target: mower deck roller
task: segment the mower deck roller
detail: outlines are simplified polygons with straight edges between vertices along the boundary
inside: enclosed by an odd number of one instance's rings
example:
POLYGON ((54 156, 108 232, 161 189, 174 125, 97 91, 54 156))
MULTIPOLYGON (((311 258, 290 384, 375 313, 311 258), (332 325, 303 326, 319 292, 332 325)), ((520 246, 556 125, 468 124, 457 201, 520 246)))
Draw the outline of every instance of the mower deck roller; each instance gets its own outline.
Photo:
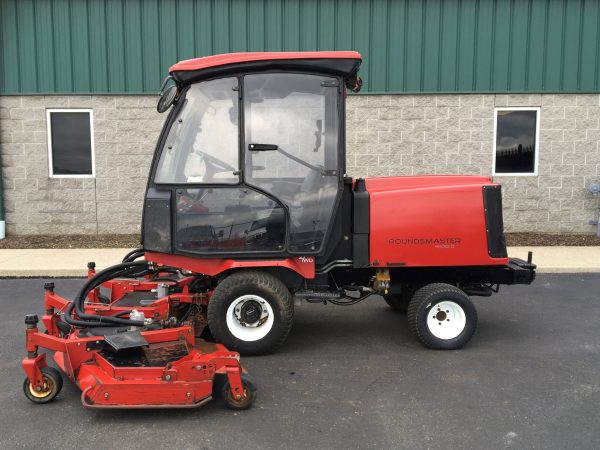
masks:
MULTIPOLYGON (((218 389, 226 405, 234 410, 250 408, 256 395, 254 386, 240 365, 238 353, 227 350, 223 345, 209 343, 195 337, 202 332, 202 326, 190 320, 203 303, 204 296, 191 293, 189 285, 194 278, 174 274, 172 269, 148 266, 147 273, 136 273, 144 278, 116 277, 92 286, 85 297, 82 309, 69 319, 69 311, 78 309, 73 303, 55 294, 53 282, 45 285, 45 315, 41 318, 46 330, 39 331, 37 315, 28 315, 25 320, 26 328, 27 357, 22 362, 27 377, 23 386, 26 397, 36 403, 48 403, 59 393, 62 386, 62 377, 59 371, 47 365, 45 353, 38 352, 41 347, 53 351, 55 364, 81 389, 81 402, 87 408, 192 408, 201 406, 212 399, 214 389, 218 389), (109 321, 116 317, 131 321, 129 325, 120 325, 109 321), (165 289, 169 286, 179 286, 177 294, 170 294, 165 289), (90 321, 91 326, 84 326, 84 318, 90 321), (223 382, 214 384, 218 377, 223 382)), ((89 281, 105 279, 89 265, 89 281)))

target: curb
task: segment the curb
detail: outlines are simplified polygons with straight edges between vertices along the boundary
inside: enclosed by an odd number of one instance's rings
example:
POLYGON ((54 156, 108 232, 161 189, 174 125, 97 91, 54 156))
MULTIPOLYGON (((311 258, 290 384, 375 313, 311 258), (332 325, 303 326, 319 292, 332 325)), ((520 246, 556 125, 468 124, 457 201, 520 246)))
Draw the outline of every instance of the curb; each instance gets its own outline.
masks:
POLYGON ((509 247, 508 252, 511 257, 516 257, 526 260, 528 251, 533 251, 533 263, 538 265, 537 273, 595 273, 600 272, 600 246, 558 246, 556 247, 509 247))
POLYGON ((87 263, 93 260, 96 264, 96 270, 99 271, 120 262, 127 252, 133 249, 109 249, 104 248, 100 249, 0 249, 0 277, 87 277, 87 263))
MULTIPOLYGON (((77 277, 87 277, 87 262, 95 260, 97 272, 121 261, 123 256, 132 249, 103 249, 0 249, 0 277, 10 278, 77 277)), ((527 251, 533 251, 533 263, 538 265, 537 273, 600 273, 600 246, 592 247, 511 247, 507 250, 510 256, 527 260, 527 251)))

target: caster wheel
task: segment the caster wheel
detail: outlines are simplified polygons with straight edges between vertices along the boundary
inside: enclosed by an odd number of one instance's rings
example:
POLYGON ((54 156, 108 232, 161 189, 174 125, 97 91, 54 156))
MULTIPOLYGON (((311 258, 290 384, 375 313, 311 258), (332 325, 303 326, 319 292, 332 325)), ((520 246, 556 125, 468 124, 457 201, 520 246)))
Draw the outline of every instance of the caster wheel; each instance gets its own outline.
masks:
POLYGON ((229 380, 225 381, 221 389, 221 395, 227 407, 233 410, 246 410, 251 408, 256 398, 256 389, 250 379, 245 373, 241 375, 243 390, 242 398, 238 399, 234 398, 231 394, 229 380))
POLYGON ((51 367, 44 367, 39 370, 42 372, 43 386, 41 390, 38 390, 33 386, 28 378, 25 379, 23 385, 23 390, 26 397, 31 401, 38 404, 47 403, 53 400, 58 395, 62 388, 63 384, 63 379, 59 371, 51 367))

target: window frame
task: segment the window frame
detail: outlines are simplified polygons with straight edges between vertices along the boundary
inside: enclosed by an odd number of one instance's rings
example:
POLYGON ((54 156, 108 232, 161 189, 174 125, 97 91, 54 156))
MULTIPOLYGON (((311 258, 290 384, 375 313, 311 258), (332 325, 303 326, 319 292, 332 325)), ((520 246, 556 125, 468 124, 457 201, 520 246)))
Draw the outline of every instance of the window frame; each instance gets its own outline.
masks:
POLYGON ((50 108, 46 110, 47 139, 48 153, 48 162, 49 178, 95 178, 95 147, 93 121, 93 109, 77 108, 66 108, 54 109, 50 108), (52 137, 52 127, 50 118, 52 113, 89 113, 90 129, 91 170, 91 174, 53 174, 53 160, 52 137))
POLYGON ((539 162, 539 141, 540 125, 541 107, 494 107, 494 114, 493 147, 492 172, 492 176, 538 176, 539 162), (536 116, 535 139, 534 171, 530 173, 496 173, 497 141, 497 126, 498 112, 500 111, 536 111, 536 116))

